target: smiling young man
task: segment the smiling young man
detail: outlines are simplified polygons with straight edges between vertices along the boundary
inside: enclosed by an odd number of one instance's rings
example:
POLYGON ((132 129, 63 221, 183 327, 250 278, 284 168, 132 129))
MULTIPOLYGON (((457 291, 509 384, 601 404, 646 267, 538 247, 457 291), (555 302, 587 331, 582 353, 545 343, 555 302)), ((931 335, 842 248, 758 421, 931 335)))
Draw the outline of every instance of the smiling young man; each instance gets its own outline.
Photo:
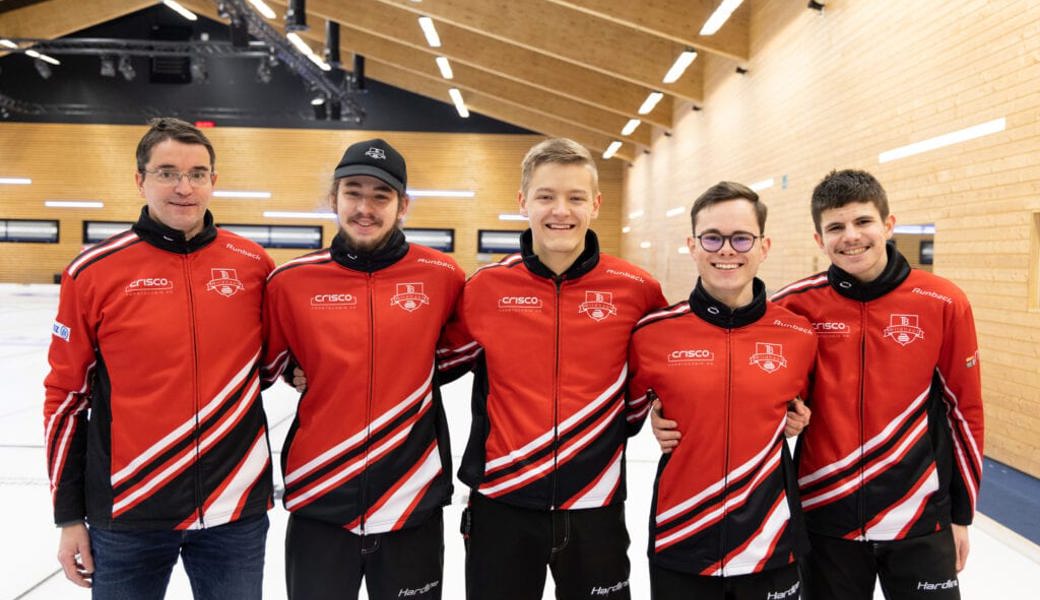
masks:
POLYGON ((947 280, 911 267, 890 241, 895 223, 883 188, 873 176, 863 171, 845 170, 829 173, 814 190, 811 204, 816 241, 833 263, 827 271, 785 286, 772 299, 811 321, 820 338, 818 365, 809 399, 814 411, 814 425, 806 429, 798 447, 799 485, 813 549, 808 559, 806 589, 812 599, 869 600, 878 578, 886 598, 959 599, 957 574, 968 557, 968 533, 981 480, 983 440, 983 416, 978 348, 971 308, 963 292, 947 280))
POLYGON ((661 458, 654 489, 649 546, 651 597, 657 600, 692 598, 750 600, 797 599, 800 585, 795 559, 808 548, 798 499, 794 468, 785 439, 789 400, 806 392, 818 342, 809 321, 766 300, 765 285, 756 275, 772 244, 764 234, 767 210, 754 191, 738 183, 720 182, 698 197, 691 210, 692 235, 686 241, 699 275, 689 299, 646 316, 636 326, 629 349, 630 397, 656 396, 663 412, 690 440, 661 458))
POLYGON ((341 228, 329 248, 289 261, 270 276, 265 314, 266 334, 265 380, 275 380, 293 360, 306 372, 307 386, 283 449, 284 505, 291 513, 286 538, 286 574, 289 599, 302 600, 356 598, 363 580, 370 599, 436 599, 441 598, 443 561, 442 507, 450 500, 452 488, 447 430, 434 363, 438 340, 464 286, 464 274, 452 258, 434 250, 407 242, 400 226, 409 206, 405 158, 385 141, 377 139, 351 144, 336 167, 329 198, 341 228))
POLYGON ((549 139, 534 146, 524 157, 518 203, 530 226, 521 236, 521 252, 478 270, 467 282, 457 320, 448 328, 449 345, 438 368, 451 369, 476 363, 472 402, 473 425, 458 476, 471 487, 470 502, 461 527, 467 540, 466 577, 468 599, 541 599, 548 565, 555 581, 557 598, 629 598, 628 537, 624 522, 624 449, 631 422, 641 422, 647 407, 625 405, 626 350, 634 323, 648 312, 666 304, 659 285, 646 271, 600 252, 596 234, 589 228, 601 205, 596 166, 588 151, 569 139, 549 139))
POLYGON ((67 578, 81 587, 92 587, 93 598, 162 598, 175 562, 181 558, 196 598, 260 598, 271 481, 266 422, 260 399, 257 364, 261 348, 261 316, 264 282, 274 265, 261 246, 215 227, 208 207, 216 179, 214 149, 203 133, 183 120, 156 118, 138 144, 136 184, 146 204, 132 228, 84 251, 65 269, 49 355, 51 371, 46 379, 45 438, 56 524, 62 527, 58 557, 67 578))

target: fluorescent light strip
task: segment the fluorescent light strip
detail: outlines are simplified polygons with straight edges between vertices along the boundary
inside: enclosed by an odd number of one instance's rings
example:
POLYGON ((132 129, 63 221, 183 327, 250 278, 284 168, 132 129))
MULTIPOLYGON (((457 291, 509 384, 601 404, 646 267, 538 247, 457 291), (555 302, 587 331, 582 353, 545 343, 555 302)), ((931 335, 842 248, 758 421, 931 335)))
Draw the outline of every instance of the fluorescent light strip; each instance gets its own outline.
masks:
POLYGON ((285 35, 295 47, 316 65, 324 71, 331 71, 331 66, 320 57, 313 50, 302 38, 297 32, 292 32, 285 35))
POLYGON ((622 234, 626 234, 631 232, 631 226, 623 226, 621 230, 622 234))
POLYGON ((460 91, 456 88, 449 88, 449 94, 461 118, 468 118, 470 115, 469 111, 466 106, 460 91))
POLYGON ((438 56, 435 60, 438 67, 443 78, 449 80, 453 79, 453 71, 449 61, 446 57, 442 56, 438 56))
POLYGON ((502 221, 528 221, 528 217, 520 214, 514 213, 502 213, 498 215, 498 219, 502 221))
POLYGON ((44 203, 45 207, 52 208, 103 208, 105 204, 101 201, 70 201, 46 200, 44 203))
POLYGON ((42 60, 53 65, 61 65, 60 61, 52 57, 39 52, 35 50, 30 49, 25 52, 28 56, 42 60))
POLYGON ((32 182, 32 180, 28 178, 12 178, 0 177, 0 184, 21 185, 30 185, 32 182))
POLYGON ((435 27, 433 20, 429 17, 418 17, 419 24, 430 47, 437 48, 441 46, 441 41, 435 27))
POLYGON ((1006 127, 1006 118, 1002 117, 984 123, 935 137, 883 152, 879 154, 878 159, 880 163, 884 163, 896 160, 992 134, 1004 131, 1006 127))
POLYGON ((263 216, 267 218, 283 218, 316 219, 337 220, 337 214, 330 212, 274 211, 264 211, 263 216))
POLYGON ((683 255, 689 255, 690 251, 688 246, 683 245, 683 246, 678 247, 678 254, 683 255))
POLYGON ((623 142, 616 140, 609 145, 602 155, 602 158, 606 160, 612 158, 621 147, 623 142))
POLYGON ((628 218, 631 220, 637 219, 643 217, 645 213, 643 209, 638 209, 628 213, 628 218))
POLYGON ((452 198, 471 198, 475 197, 475 192, 467 190, 436 190, 414 189, 407 189, 407 195, 413 198, 431 197, 452 198))
POLYGON ((727 21, 735 10, 742 4, 743 0, 724 0, 703 25, 698 35, 707 36, 714 35, 727 21))
POLYGON ((642 122, 638 119, 630 119, 622 129, 621 131, 621 135, 626 136, 631 135, 642 122))
POLYGON ((685 207, 679 206, 681 207, 675 207, 666 211, 665 215, 669 218, 683 214, 686 210, 685 207))
POLYGON ((273 9, 266 4, 263 0, 248 0, 251 5, 264 17, 268 19, 276 19, 276 14, 273 9))
POLYGON ((691 49, 685 51, 680 54, 661 81, 666 84, 671 84, 678 80, 689 66, 697 57, 697 52, 691 49))
POLYGON ((163 4, 180 14, 181 16, 190 21, 195 21, 199 18, 192 12, 174 0, 163 0, 163 4))
POLYGON ((10 48, 15 49, 19 48, 18 47, 18 45, 12 41, 8 39, 0 39, 0 45, 10 48))
POLYGON ((644 249, 648 249, 652 247, 652 243, 649 241, 644 241, 639 244, 640 248, 644 249))
POLYGON ((774 178, 771 178, 764 180, 753 183, 748 186, 751 190, 756 192, 764 190, 773 187, 775 183, 774 178))
POLYGON ((649 94, 638 110, 638 114, 643 115, 650 113, 664 96, 662 92, 654 91, 649 94))
POLYGON ((268 199, 272 196, 271 192, 259 191, 243 191, 221 190, 216 190, 212 193, 214 197, 223 198, 245 198, 268 199))

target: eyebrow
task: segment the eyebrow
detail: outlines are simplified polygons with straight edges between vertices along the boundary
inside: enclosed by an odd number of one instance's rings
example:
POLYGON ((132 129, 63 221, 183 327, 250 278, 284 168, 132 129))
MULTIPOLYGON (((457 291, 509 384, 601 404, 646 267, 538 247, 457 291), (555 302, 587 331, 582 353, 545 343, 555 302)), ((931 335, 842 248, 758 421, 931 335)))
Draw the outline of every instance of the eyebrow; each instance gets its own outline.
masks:
MULTIPOLYGON (((169 169, 180 170, 176 165, 168 163, 158 165, 153 168, 156 169, 169 169)), ((187 169, 187 171, 210 170, 208 165, 204 166, 200 166, 196 165, 187 169)))

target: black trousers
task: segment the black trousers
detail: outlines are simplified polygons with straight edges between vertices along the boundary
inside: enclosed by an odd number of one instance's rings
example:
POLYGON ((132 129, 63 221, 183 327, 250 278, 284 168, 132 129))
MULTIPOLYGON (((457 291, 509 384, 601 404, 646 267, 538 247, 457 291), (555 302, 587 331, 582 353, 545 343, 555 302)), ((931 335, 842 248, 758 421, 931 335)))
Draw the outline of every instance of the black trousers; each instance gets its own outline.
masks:
POLYGON ((880 542, 855 541, 810 534, 811 550, 806 559, 805 580, 805 597, 809 600, 868 600, 872 599, 876 578, 880 583, 886 600, 960 600, 959 583, 956 570, 956 553, 951 529, 947 528, 934 534, 901 540, 880 542))
POLYGON ((469 508, 463 514, 462 532, 466 539, 466 586, 468 600, 541 600, 548 566, 552 573, 558 600, 582 599, 611 600, 626 600, 630 599, 629 580, 630 567, 627 555, 629 539, 625 525, 623 504, 591 509, 549 511, 526 509, 505 504, 471 492, 469 508))
POLYGON ((678 572, 650 564, 651 599, 655 600, 799 600, 801 588, 797 565, 793 564, 783 567, 746 575, 727 577, 704 576, 678 572))
POLYGON ((356 600, 363 578, 370 600, 408 599, 413 600, 440 600, 443 584, 443 517, 439 510, 420 526, 388 533, 359 536, 333 524, 290 515, 286 537, 286 577, 289 600, 356 600))

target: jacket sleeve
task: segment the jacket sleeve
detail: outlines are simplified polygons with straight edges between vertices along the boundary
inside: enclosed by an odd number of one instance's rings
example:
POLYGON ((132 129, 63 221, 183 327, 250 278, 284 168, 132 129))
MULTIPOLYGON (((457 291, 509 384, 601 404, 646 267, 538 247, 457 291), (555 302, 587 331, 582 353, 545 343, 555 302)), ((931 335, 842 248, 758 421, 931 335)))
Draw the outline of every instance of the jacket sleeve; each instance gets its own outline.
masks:
POLYGON ((85 477, 87 438, 87 411, 89 407, 93 374, 97 361, 95 321, 88 313, 89 302, 81 296, 82 290, 77 290, 76 281, 65 271, 62 278, 58 313, 52 328, 52 336, 48 356, 50 371, 45 380, 44 425, 44 441, 55 523, 65 523, 83 519, 86 514, 84 483, 85 477))
POLYGON ((983 442, 984 424, 978 346, 972 309, 962 294, 956 294, 953 304, 947 307, 944 317, 944 337, 936 370, 943 386, 943 397, 947 406, 946 414, 952 438, 953 466, 950 492, 952 521, 956 524, 968 525, 972 522, 982 475, 983 442))
POLYGON ((440 384, 448 383, 460 377, 472 369, 483 350, 470 331, 465 318, 465 289, 459 294, 453 313, 446 323, 438 342, 436 354, 437 378, 440 384))
POLYGON ((284 315, 287 307, 281 305, 283 301, 277 291, 277 287, 269 283, 264 296, 263 319, 263 333, 264 347, 260 370, 261 382, 264 389, 272 386, 283 373, 291 382, 292 371, 295 361, 290 353, 285 332, 284 315))
POLYGON ((645 358, 640 337, 633 334, 630 340, 628 352, 628 377, 626 390, 625 407, 628 435, 633 436, 639 432, 648 415, 655 397, 651 388, 650 382, 647 377, 647 372, 642 363, 645 358))

